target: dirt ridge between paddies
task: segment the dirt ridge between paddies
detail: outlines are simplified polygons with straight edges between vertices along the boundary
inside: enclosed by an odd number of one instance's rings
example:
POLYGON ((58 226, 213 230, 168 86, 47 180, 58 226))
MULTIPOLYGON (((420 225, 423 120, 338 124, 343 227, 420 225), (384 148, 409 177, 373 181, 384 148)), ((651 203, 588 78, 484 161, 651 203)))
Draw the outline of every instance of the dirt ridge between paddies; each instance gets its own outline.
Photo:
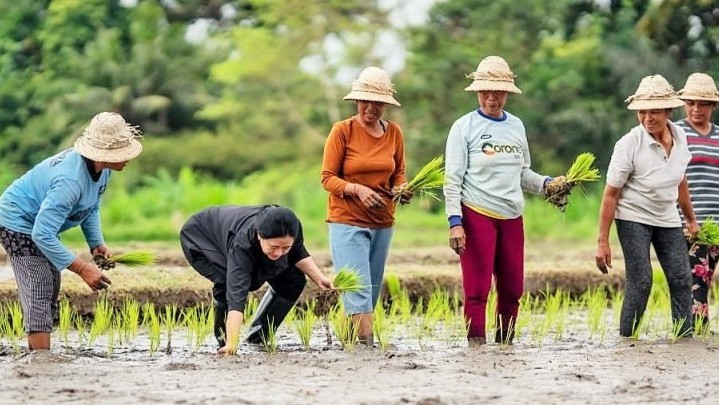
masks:
MULTIPOLYGON (((74 308, 82 313, 90 313, 99 294, 104 294, 114 305, 119 306, 128 298, 135 298, 141 303, 152 302, 160 306, 171 304, 181 308, 210 303, 211 284, 188 266, 179 249, 155 249, 160 260, 156 266, 141 269, 117 268, 106 273, 114 283, 107 292, 92 293, 77 276, 63 271, 63 284, 60 297, 66 297, 74 308)), ((594 266, 590 250, 581 247, 558 253, 554 250, 539 248, 528 252, 526 256, 525 291, 533 295, 560 289, 577 296, 590 288, 605 288, 612 291, 623 287, 624 271, 619 265, 622 260, 617 260, 617 266, 607 275, 600 274, 594 266)), ((445 289, 451 296, 456 293, 461 299, 462 291, 461 272, 457 257, 448 247, 393 251, 388 259, 387 274, 396 274, 402 287, 407 290, 411 300, 427 302, 432 292, 437 288, 445 289)), ((17 288, 13 279, 0 280, 0 301, 17 300, 17 288)), ((325 274, 331 274, 331 260, 327 252, 319 252, 313 255, 325 274)), ((313 283, 309 282, 299 301, 300 306, 317 295, 317 290, 313 283)), ((10 272, 4 257, 0 257, 0 265, 6 273, 10 272)), ((382 300, 389 299, 385 284, 382 289, 382 300)), ((258 296, 264 292, 264 288, 254 294, 258 296)))

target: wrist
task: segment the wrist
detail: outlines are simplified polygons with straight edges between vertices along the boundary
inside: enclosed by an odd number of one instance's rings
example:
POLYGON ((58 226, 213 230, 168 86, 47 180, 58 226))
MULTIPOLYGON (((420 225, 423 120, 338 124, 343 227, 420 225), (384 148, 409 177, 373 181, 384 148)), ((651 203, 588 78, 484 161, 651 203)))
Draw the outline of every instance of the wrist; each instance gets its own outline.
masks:
POLYGON ((79 258, 75 258, 75 260, 66 268, 76 274, 77 274, 81 273, 85 263, 80 259, 79 258))
POLYGON ((450 215, 448 219, 450 229, 456 226, 462 226, 462 217, 459 215, 450 215))

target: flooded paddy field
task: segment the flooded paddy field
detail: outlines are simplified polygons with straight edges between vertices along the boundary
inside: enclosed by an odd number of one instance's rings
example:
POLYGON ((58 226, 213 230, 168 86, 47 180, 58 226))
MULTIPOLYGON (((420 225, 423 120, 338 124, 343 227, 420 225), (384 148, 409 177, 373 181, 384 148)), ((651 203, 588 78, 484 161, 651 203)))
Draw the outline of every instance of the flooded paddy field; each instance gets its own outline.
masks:
MULTIPOLYGON (((306 346, 296 326, 306 316, 302 309, 313 299, 315 291, 309 287, 293 317, 282 323, 271 346, 242 344, 236 356, 217 356, 217 345, 208 326, 210 315, 200 304, 209 304, 209 284, 194 274, 178 256, 169 253, 159 267, 144 271, 116 269, 107 274, 114 281, 110 292, 94 295, 72 275, 64 275, 62 296, 72 314, 53 334, 53 349, 47 353, 28 353, 22 332, 15 333, 9 322, 0 335, 0 388, 3 403, 122 403, 359 404, 459 404, 491 402, 504 403, 715 403, 719 392, 719 374, 715 373, 719 350, 719 322, 714 317, 707 330, 688 339, 673 336, 666 293, 658 279, 645 319, 635 339, 618 338, 616 319, 622 295, 613 293, 622 283, 620 260, 610 277, 601 276, 592 266, 590 251, 550 254, 542 250, 528 254, 526 288, 512 346, 493 342, 478 348, 467 348, 458 297, 461 280, 456 259, 451 254, 427 252, 393 256, 388 267, 389 279, 398 278, 401 292, 383 290, 384 312, 379 316, 376 347, 366 348, 341 342, 341 325, 333 317, 316 320, 306 346), (104 328, 92 329, 98 304, 104 300, 113 311, 104 328), (123 308, 131 301, 138 303, 135 332, 123 318, 123 308), (148 303, 154 305, 157 321, 144 316, 148 303), (166 319, 175 319, 169 339, 166 319)), ((0 282, 0 300, 8 318, 15 298, 12 278, 0 282)), ((488 316, 488 336, 492 336, 493 316, 488 316)), ((326 257, 317 257, 323 268, 329 267, 326 257)), ((711 315, 718 314, 719 308, 713 304, 711 315)))
POLYGON ((213 403, 272 404, 360 403, 373 404, 462 404, 492 401, 504 403, 652 403, 714 403, 719 392, 719 376, 715 371, 718 352, 717 339, 712 336, 673 341, 667 338, 618 339, 613 329, 604 337, 590 337, 573 323, 562 338, 547 335, 541 343, 533 340, 531 334, 521 335, 513 345, 488 344, 478 349, 468 349, 462 339, 450 340, 433 336, 420 343, 407 328, 397 330, 388 348, 343 348, 338 341, 327 347, 321 327, 313 335, 311 348, 307 350, 292 331, 282 328, 278 332, 277 351, 271 355, 263 346, 243 345, 235 357, 214 355, 214 339, 210 338, 198 349, 190 347, 179 332, 171 351, 148 352, 149 338, 142 332, 130 342, 117 346, 108 354, 107 338, 100 339, 90 348, 71 339, 67 348, 60 343, 49 353, 15 352, 6 344, 0 357, 0 389, 3 393, 3 403, 46 403, 49 397, 55 402, 99 403, 213 403))

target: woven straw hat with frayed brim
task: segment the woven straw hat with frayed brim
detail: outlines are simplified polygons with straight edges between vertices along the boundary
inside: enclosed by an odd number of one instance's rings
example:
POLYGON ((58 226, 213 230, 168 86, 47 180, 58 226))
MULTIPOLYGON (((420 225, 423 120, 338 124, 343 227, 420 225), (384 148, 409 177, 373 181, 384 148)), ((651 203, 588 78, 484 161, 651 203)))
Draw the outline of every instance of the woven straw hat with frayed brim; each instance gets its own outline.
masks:
POLYGON ((712 77, 703 73, 692 73, 687 79, 684 88, 678 91, 678 97, 683 100, 695 100, 704 101, 719 102, 719 92, 712 77))
POLYGON ((663 76, 657 74, 644 77, 641 81, 636 91, 632 96, 629 97, 624 101, 629 103, 626 109, 633 110, 669 109, 679 107, 685 105, 678 97, 672 86, 663 76))
POLYGON ((377 67, 368 67, 361 72, 357 79, 352 82, 351 91, 342 99, 347 100, 374 101, 397 106, 402 106, 393 96, 396 92, 387 72, 377 67))
POLYGON ((520 94, 523 92, 514 84, 515 75, 511 70, 506 60, 498 56, 488 56, 480 62, 475 72, 471 73, 465 76, 474 80, 469 86, 464 89, 467 91, 503 91, 520 94))
POLYGON ((74 148, 83 156, 97 162, 115 163, 128 161, 138 156, 142 150, 142 145, 138 140, 140 133, 139 129, 125 122, 122 116, 116 113, 108 112, 103 112, 94 116, 79 138, 75 141, 74 148))

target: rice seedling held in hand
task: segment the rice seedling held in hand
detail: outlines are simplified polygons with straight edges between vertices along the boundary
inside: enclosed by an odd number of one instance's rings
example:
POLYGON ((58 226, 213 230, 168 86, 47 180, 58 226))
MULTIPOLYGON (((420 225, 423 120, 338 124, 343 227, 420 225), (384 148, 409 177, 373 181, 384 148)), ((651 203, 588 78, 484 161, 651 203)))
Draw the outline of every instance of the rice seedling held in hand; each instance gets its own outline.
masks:
POLYGON ((348 292, 354 292, 359 291, 365 288, 357 271, 351 268, 343 267, 337 272, 333 281, 334 288, 321 291, 317 294, 315 301, 314 313, 318 316, 323 318, 325 328, 328 348, 332 343, 332 338, 329 325, 329 315, 332 309, 336 307, 339 295, 348 292))
POLYGON ((337 296, 344 293, 361 291, 365 287, 362 283, 361 279, 357 271, 347 267, 343 267, 337 272, 333 281, 334 288, 322 291, 320 291, 316 298, 315 314, 319 316, 326 316, 329 312, 330 308, 335 305, 337 296))
POLYGON ((335 276, 333 281, 334 289, 337 293, 355 292, 360 291, 365 287, 362 283, 359 274, 355 270, 350 268, 344 267, 339 270, 335 276))
POLYGON ((434 158, 422 167, 416 175, 407 183, 401 186, 396 187, 392 190, 393 202, 408 203, 409 199, 405 197, 408 192, 412 195, 417 195, 422 198, 430 197, 439 201, 440 200, 435 191, 442 188, 444 183, 444 159, 442 155, 434 158))
POLYGON ((102 270, 109 270, 113 268, 118 264, 133 268, 151 265, 156 263, 157 259, 154 253, 147 251, 137 251, 117 255, 113 255, 107 258, 101 255, 95 255, 93 259, 97 266, 102 270))
MULTIPOLYGON (((713 217, 708 217, 702 224, 699 231, 691 242, 695 245, 714 246, 719 246, 719 225, 714 221, 713 217)), ((691 235, 687 235, 688 239, 691 235)))
POLYGON ((588 151, 577 156, 574 162, 564 176, 560 176, 552 180, 546 185, 545 196, 546 201, 559 208, 561 212, 564 212, 569 202, 568 198, 573 188, 578 186, 581 187, 585 182, 598 181, 601 177, 598 169, 592 166, 595 160, 595 156, 588 151))

